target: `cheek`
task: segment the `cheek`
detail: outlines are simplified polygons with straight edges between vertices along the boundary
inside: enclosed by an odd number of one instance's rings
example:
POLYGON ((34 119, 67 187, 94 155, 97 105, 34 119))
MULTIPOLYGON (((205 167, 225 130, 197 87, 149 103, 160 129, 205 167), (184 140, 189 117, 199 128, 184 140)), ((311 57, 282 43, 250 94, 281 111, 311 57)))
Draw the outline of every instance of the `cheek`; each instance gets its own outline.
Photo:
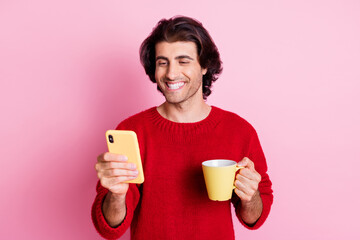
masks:
POLYGON ((155 74, 154 74, 156 82, 158 82, 158 81, 161 77, 161 71, 158 70, 160 69, 155 69, 155 74))
POLYGON ((193 81, 196 82, 202 82, 202 76, 203 76, 201 72, 202 71, 194 70, 187 70, 189 71, 185 72, 185 75, 193 81))
POLYGON ((167 67, 163 66, 156 66, 155 69, 154 73, 156 74, 154 75, 160 76, 160 77, 164 75, 167 71, 167 67))
POLYGON ((184 71, 185 74, 191 78, 189 79, 192 79, 196 81, 202 81, 202 69, 200 65, 194 65, 190 67, 184 71))

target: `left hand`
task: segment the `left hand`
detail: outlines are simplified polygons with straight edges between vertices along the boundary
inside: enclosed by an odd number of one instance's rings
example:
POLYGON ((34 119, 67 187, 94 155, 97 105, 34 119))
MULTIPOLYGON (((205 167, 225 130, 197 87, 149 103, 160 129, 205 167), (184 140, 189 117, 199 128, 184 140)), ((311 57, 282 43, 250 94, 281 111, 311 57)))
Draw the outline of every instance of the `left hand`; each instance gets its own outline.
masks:
POLYGON ((255 169, 254 163, 249 159, 249 158, 245 157, 236 165, 244 167, 243 169, 240 169, 239 174, 236 175, 236 179, 234 184, 236 188, 235 187, 235 192, 239 197, 240 198, 242 203, 246 204, 252 201, 254 197, 258 192, 258 186, 261 180, 261 176, 255 169))

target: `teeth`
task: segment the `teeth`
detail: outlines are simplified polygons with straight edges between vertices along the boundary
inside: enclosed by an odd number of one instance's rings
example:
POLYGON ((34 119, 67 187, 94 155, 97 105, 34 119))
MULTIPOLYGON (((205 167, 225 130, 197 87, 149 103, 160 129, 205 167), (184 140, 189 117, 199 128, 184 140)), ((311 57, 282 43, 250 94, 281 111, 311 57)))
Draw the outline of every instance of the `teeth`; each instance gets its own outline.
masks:
POLYGON ((171 90, 175 90, 178 89, 184 85, 184 82, 180 82, 176 83, 167 83, 167 85, 171 90))

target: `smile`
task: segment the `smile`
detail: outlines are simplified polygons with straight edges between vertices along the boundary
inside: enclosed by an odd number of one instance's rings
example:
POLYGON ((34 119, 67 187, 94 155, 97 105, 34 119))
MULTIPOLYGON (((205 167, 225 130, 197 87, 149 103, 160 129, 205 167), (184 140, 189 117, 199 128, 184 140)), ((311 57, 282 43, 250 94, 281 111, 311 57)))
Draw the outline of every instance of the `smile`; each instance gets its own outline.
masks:
POLYGON ((167 82, 166 84, 169 89, 172 90, 177 90, 183 87, 185 83, 183 82, 179 82, 175 83, 167 82))

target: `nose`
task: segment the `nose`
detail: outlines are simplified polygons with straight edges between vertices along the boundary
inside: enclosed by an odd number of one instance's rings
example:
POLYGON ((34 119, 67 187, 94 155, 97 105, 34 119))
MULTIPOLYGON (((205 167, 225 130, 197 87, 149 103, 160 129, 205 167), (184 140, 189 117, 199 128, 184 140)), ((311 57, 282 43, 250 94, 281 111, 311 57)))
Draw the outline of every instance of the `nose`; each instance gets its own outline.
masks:
POLYGON ((176 80, 176 79, 179 75, 179 70, 178 66, 175 65, 177 64, 171 64, 169 63, 166 73, 166 77, 170 80, 176 80))

